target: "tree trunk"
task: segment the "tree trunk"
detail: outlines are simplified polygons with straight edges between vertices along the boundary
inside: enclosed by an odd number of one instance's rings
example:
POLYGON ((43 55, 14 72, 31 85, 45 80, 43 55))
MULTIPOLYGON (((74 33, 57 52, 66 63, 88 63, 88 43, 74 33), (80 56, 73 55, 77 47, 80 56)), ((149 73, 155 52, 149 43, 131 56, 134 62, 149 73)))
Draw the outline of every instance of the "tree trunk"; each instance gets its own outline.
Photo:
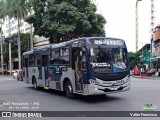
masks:
POLYGON ((1 23, 1 70, 3 75, 4 73, 4 67, 2 66, 4 66, 3 53, 3 36, 2 25, 3 23, 1 21, 0 25, 1 23))
POLYGON ((33 44, 32 31, 32 23, 30 26, 30 50, 33 50, 33 44))
POLYGON ((21 70, 21 47, 20 34, 20 18, 18 18, 18 42, 17 40, 18 44, 18 52, 19 66, 19 70, 21 70))

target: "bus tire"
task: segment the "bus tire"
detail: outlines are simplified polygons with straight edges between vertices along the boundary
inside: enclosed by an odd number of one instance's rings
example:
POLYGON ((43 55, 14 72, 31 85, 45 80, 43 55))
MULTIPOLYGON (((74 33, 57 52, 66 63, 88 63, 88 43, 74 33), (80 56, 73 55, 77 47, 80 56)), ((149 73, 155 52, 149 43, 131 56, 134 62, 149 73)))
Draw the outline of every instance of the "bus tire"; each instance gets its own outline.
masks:
POLYGON ((73 92, 73 88, 71 82, 70 81, 66 81, 65 86, 65 92, 67 97, 71 99, 73 99, 75 96, 73 92))
POLYGON ((37 86, 37 82, 35 76, 33 79, 33 86, 35 90, 38 90, 40 88, 37 86))

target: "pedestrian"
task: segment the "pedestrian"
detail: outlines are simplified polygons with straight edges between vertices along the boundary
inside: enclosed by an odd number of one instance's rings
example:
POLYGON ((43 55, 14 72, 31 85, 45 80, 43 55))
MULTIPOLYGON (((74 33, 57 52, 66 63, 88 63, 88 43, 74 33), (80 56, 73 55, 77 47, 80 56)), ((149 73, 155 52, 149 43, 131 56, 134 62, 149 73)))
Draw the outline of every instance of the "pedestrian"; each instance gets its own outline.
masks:
POLYGON ((144 68, 141 67, 140 72, 141 70, 141 75, 145 74, 144 73, 144 68))

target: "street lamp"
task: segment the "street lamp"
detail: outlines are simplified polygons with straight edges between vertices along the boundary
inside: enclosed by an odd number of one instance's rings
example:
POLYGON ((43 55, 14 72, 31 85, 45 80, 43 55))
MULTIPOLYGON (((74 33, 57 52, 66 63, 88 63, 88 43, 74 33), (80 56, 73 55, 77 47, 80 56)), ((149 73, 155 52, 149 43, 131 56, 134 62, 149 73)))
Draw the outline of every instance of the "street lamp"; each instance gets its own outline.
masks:
POLYGON ((135 6, 136 10, 135 12, 136 18, 136 22, 135 20, 136 23, 136 27, 135 25, 136 29, 136 53, 138 50, 138 2, 143 0, 136 0, 136 5, 135 6))
POLYGON ((3 60, 3 37, 2 26, 3 22, 1 21, 0 20, 1 28, 1 67, 2 75, 4 73, 3 60))

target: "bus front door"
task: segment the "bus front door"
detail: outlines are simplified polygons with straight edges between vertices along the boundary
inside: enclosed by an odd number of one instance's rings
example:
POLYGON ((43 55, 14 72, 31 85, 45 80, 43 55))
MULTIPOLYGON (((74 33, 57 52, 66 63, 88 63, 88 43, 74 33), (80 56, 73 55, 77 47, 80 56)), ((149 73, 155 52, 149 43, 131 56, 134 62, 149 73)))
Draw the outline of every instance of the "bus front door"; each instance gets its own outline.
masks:
POLYGON ((76 47, 72 49, 72 69, 75 70, 75 88, 76 92, 82 92, 83 90, 83 86, 82 88, 83 83, 83 79, 82 78, 83 72, 81 68, 81 63, 82 55, 81 57, 82 49, 83 48, 77 47, 76 47))
POLYGON ((44 86, 47 90, 48 85, 49 87, 48 78, 48 73, 47 75, 48 71, 48 55, 42 55, 42 84, 41 82, 42 86, 44 86))

